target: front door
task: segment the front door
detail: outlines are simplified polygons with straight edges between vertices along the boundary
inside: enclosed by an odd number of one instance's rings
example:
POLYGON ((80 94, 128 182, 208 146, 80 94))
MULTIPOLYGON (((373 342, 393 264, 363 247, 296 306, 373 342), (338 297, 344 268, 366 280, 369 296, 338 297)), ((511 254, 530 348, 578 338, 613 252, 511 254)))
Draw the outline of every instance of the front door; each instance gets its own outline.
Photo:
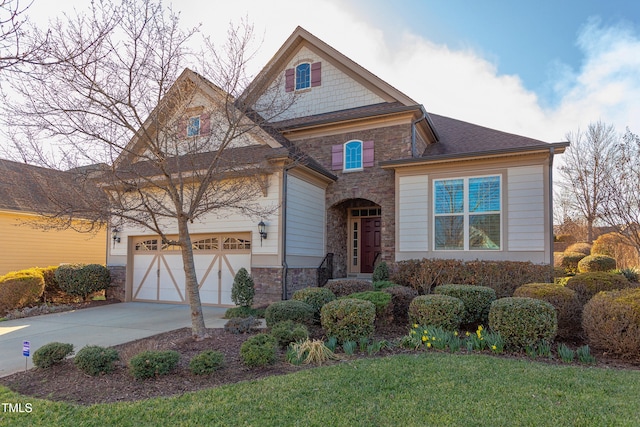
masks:
POLYGON ((361 256, 360 273, 373 273, 375 260, 381 251, 381 221, 380 217, 373 217, 369 218, 361 218, 361 256))

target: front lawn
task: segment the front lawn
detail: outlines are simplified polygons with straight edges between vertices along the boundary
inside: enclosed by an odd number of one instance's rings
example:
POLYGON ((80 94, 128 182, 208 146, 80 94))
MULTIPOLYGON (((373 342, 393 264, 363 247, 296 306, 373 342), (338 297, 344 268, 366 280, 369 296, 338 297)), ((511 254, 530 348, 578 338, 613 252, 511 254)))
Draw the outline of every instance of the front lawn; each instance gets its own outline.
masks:
POLYGON ((466 355, 429 352, 380 358, 354 360, 337 365, 306 370, 287 375, 229 385, 170 398, 157 398, 143 401, 80 406, 25 397, 0 387, 0 426, 60 426, 221 425, 252 425, 256 426, 319 425, 408 426, 413 425, 570 426, 640 425, 640 371, 566 366, 473 354, 466 355), (10 413, 6 404, 19 405, 23 413, 10 413))

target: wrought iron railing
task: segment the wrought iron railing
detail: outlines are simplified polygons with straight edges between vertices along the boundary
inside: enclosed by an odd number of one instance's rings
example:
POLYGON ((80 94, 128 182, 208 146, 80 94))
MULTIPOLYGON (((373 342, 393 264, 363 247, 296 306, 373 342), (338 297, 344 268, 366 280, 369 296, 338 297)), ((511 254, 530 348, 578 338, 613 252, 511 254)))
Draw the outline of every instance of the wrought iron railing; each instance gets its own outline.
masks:
POLYGON ((324 286, 328 281, 328 280, 333 278, 333 253, 327 253, 320 265, 317 269, 317 286, 320 287, 324 286))

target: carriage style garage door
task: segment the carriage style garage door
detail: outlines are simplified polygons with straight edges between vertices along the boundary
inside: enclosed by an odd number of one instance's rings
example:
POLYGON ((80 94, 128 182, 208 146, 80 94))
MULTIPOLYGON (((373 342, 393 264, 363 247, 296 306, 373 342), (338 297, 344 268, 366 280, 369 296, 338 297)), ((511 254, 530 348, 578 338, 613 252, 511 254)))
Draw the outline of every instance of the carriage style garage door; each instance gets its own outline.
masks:
MULTIPOLYGON (((251 250, 250 233, 236 233, 232 234, 209 234, 191 235, 197 276, 199 283, 201 303, 211 305, 233 305, 231 298, 231 290, 235 274, 242 266, 250 272, 251 258, 251 250)), ((181 303, 188 303, 185 287, 185 278, 181 253, 179 247, 163 244, 159 237, 143 236, 133 240, 133 270, 132 297, 134 301, 147 301, 181 303)))

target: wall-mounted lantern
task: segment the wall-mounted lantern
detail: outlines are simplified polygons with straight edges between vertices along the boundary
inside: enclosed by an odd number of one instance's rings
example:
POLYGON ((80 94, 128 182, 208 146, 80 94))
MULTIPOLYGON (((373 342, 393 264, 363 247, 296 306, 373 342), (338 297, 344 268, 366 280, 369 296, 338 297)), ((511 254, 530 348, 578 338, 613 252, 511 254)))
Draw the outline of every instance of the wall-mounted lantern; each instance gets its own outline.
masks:
POLYGON ((262 245, 262 240, 266 239, 267 238, 266 225, 262 220, 258 223, 258 229, 260 237, 261 243, 261 247, 262 245))

